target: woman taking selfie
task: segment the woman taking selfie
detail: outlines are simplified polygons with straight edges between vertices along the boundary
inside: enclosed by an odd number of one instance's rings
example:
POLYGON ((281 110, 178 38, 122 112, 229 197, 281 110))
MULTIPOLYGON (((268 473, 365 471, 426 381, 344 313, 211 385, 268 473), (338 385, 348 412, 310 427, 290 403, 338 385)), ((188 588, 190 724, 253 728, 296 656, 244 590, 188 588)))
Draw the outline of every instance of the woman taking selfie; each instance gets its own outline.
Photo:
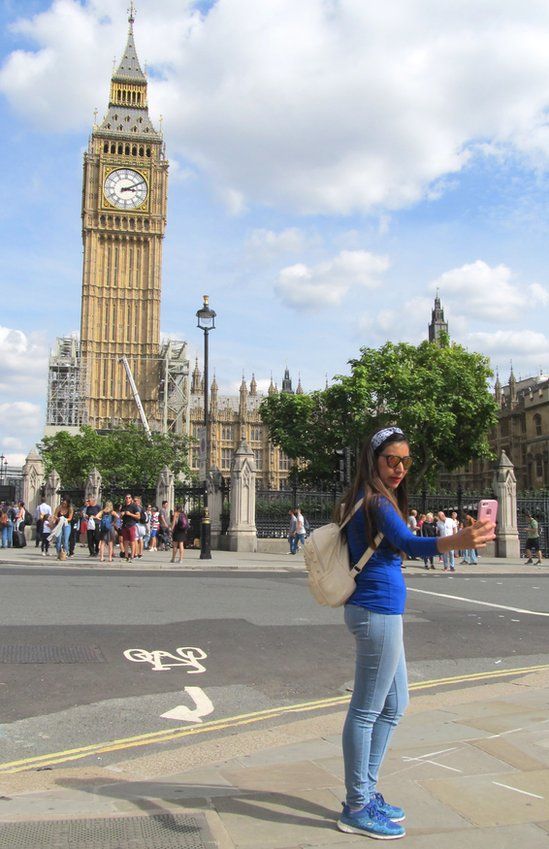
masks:
POLYGON ((354 483, 344 498, 340 523, 352 515, 346 529, 351 562, 355 565, 370 546, 375 550, 366 566, 357 576, 356 589, 345 605, 345 623, 356 640, 356 661, 353 693, 343 731, 346 801, 337 824, 341 831, 383 839, 393 839, 405 836, 405 828, 399 823, 406 818, 402 808, 387 803, 377 789, 378 774, 391 737, 408 703, 408 685, 403 640, 403 617, 407 587, 401 569, 403 555, 428 559, 451 549, 469 549, 482 547, 495 537, 493 522, 478 522, 449 537, 423 538, 412 534, 407 526, 408 504, 405 479, 412 462, 406 437, 400 428, 392 426, 376 432, 364 445, 354 483), (376 547, 375 539, 380 532, 383 536, 376 547))

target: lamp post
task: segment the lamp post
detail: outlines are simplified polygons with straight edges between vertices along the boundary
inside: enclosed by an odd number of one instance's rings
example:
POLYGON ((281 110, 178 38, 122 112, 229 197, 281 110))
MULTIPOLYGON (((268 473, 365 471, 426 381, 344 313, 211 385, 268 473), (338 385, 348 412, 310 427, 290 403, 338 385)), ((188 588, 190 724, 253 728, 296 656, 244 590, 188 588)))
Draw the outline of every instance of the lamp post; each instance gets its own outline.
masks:
POLYGON ((5 480, 7 469, 8 462, 3 453, 0 456, 0 480, 2 484, 6 481, 5 480))
POLYGON ((204 503, 204 510, 201 525, 201 546, 200 559, 211 559, 211 522, 208 507, 208 484, 207 479, 210 463, 210 426, 208 405, 209 391, 209 332, 215 329, 215 321, 216 313, 209 306, 209 295, 203 295, 203 307, 197 311, 197 325, 204 333, 204 424, 206 441, 205 462, 204 503))

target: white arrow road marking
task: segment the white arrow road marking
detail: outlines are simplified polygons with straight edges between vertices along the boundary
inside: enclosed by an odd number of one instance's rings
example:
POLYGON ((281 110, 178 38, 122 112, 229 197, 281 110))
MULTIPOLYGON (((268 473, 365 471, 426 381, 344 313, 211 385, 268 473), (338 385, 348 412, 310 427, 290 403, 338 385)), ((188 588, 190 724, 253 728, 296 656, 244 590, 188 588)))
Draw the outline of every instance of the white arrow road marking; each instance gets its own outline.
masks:
POLYGON ((195 702, 195 708, 192 709, 184 705, 180 705, 162 714, 161 717, 165 718, 197 723, 201 723, 203 717, 212 713, 214 709, 212 702, 203 690, 198 687, 185 687, 184 692, 195 702))

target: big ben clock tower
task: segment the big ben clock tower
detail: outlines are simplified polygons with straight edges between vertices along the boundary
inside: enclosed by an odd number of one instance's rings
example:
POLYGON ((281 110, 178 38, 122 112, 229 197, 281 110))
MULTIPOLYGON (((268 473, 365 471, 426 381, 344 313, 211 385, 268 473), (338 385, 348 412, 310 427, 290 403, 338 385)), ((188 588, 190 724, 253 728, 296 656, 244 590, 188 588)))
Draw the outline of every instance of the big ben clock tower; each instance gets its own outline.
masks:
POLYGON ((123 57, 112 77, 108 110, 102 122, 94 125, 84 163, 82 209, 83 263, 80 345, 80 359, 85 381, 83 420, 95 428, 109 428, 115 425, 123 426, 136 419, 136 408, 120 358, 125 355, 131 368, 149 423, 153 429, 161 426, 162 413, 159 402, 160 369, 159 365, 162 244, 166 222, 168 164, 161 133, 153 127, 148 114, 147 81, 138 61, 133 34, 134 15, 132 2, 129 19, 129 33, 123 57))

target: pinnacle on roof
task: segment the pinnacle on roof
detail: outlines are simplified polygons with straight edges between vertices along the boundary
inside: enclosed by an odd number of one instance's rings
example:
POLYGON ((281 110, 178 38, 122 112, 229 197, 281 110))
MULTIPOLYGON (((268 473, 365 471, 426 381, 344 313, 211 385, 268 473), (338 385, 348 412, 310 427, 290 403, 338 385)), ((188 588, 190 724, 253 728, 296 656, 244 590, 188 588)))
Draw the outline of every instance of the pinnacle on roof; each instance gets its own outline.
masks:
POLYGON ((146 78, 141 68, 137 55, 134 39, 133 28, 135 9, 132 1, 129 12, 129 29, 127 42, 122 59, 112 79, 116 81, 146 82, 146 78))

